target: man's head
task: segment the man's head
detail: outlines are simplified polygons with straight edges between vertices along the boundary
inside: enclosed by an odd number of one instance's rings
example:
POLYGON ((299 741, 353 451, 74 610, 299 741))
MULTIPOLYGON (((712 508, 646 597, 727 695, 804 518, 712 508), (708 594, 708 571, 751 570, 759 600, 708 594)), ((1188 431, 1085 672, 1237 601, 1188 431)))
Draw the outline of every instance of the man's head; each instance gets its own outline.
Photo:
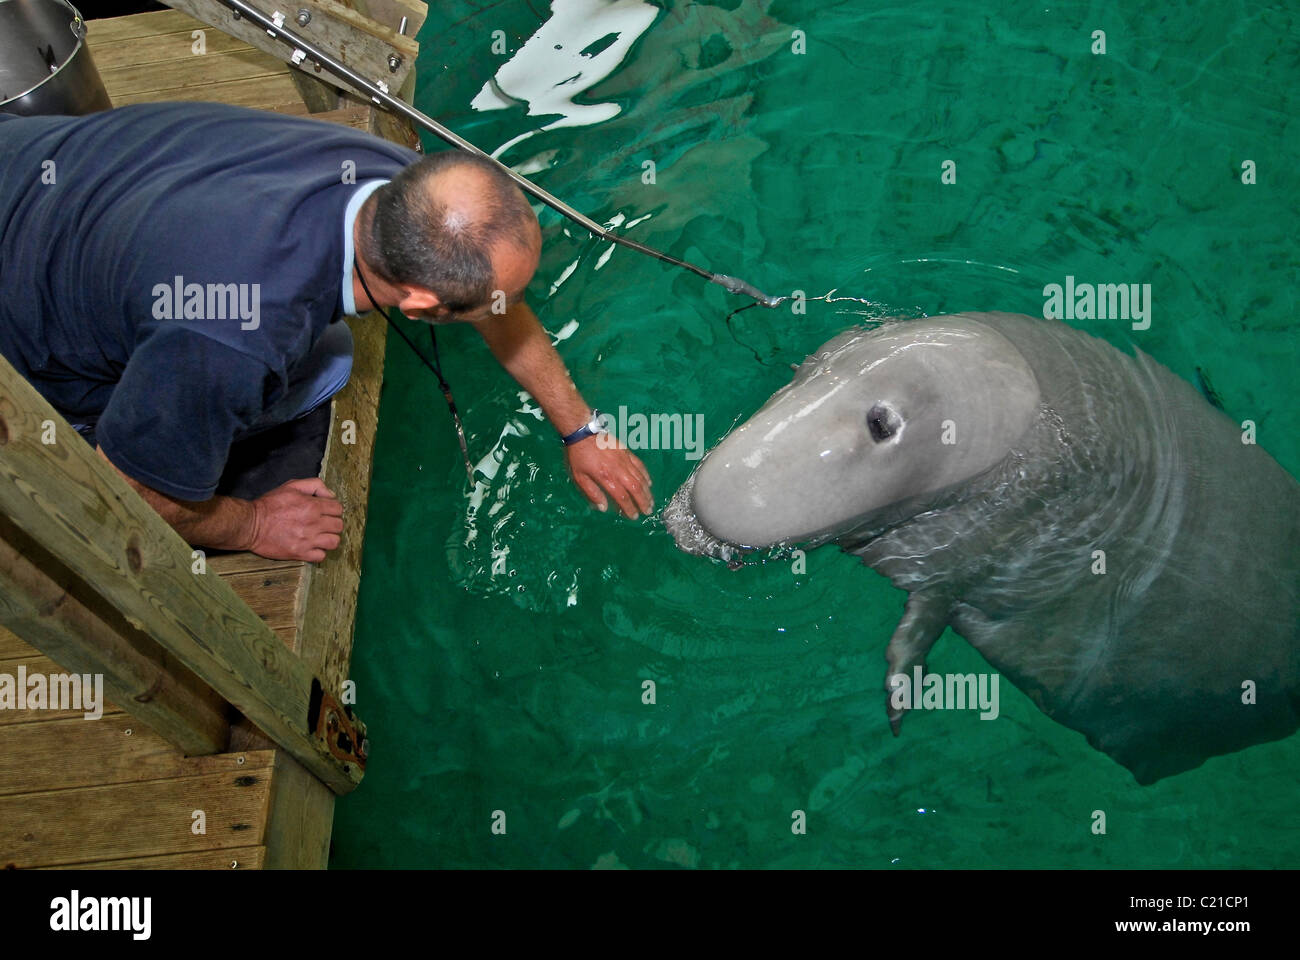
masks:
POLYGON ((509 303, 521 297, 536 268, 540 254, 541 238, 537 219, 521 191, 509 177, 486 160, 457 151, 445 151, 423 158, 407 167, 366 202, 359 221, 358 250, 365 269, 380 276, 395 292, 396 304, 406 315, 434 320, 470 320, 489 316, 496 291, 503 291, 509 303))

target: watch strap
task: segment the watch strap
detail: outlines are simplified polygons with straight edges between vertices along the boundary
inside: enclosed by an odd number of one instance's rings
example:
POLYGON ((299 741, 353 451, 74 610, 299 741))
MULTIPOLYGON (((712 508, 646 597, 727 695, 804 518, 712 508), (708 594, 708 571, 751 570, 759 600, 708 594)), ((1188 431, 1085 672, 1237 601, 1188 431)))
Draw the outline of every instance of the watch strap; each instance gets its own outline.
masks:
POLYGON ((576 430, 562 438, 562 443, 567 446, 603 431, 600 411, 593 409, 591 419, 585 424, 576 430))

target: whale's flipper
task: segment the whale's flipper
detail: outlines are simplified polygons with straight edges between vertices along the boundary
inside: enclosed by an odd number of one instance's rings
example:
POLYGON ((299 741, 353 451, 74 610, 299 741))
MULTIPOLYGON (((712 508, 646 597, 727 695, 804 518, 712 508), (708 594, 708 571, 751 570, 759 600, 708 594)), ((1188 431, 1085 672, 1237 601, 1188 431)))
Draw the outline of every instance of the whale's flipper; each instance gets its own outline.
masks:
MULTIPOLYGON (((906 602, 905 611, 891 638, 886 651, 888 667, 885 680, 887 714, 894 735, 899 736, 904 709, 896 709, 892 702, 893 688, 889 680, 896 675, 903 674, 911 681, 914 668, 918 666, 924 668, 927 655, 948 624, 951 607, 950 599, 932 592, 918 591, 911 594, 906 602)), ((920 696, 918 689, 912 695, 920 696)))

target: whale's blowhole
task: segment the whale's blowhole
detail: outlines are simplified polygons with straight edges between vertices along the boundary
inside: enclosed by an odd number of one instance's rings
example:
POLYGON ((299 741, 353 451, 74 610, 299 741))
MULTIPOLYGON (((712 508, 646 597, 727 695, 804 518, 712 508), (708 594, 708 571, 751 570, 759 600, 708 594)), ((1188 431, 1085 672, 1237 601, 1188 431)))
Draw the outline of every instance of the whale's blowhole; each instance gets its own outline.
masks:
POLYGON ((897 436, 902 431, 902 420, 890 406, 877 402, 872 406, 867 415, 867 421, 868 431, 875 442, 879 443, 897 436))

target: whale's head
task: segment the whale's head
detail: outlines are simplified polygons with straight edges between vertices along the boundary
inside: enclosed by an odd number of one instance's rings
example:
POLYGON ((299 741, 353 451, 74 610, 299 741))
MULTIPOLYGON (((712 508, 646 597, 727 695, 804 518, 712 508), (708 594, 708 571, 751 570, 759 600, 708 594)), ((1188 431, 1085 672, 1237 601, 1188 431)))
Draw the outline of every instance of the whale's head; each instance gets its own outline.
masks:
POLYGON ((827 540, 857 527, 887 508, 978 476, 1003 460, 1037 417, 1040 399, 1039 385, 1028 363, 1012 342, 988 325, 959 316, 889 323, 876 329, 848 331, 823 345, 799 367, 792 382, 775 393, 759 410, 712 449, 664 510, 664 521, 681 549, 726 560, 745 550, 827 540))

